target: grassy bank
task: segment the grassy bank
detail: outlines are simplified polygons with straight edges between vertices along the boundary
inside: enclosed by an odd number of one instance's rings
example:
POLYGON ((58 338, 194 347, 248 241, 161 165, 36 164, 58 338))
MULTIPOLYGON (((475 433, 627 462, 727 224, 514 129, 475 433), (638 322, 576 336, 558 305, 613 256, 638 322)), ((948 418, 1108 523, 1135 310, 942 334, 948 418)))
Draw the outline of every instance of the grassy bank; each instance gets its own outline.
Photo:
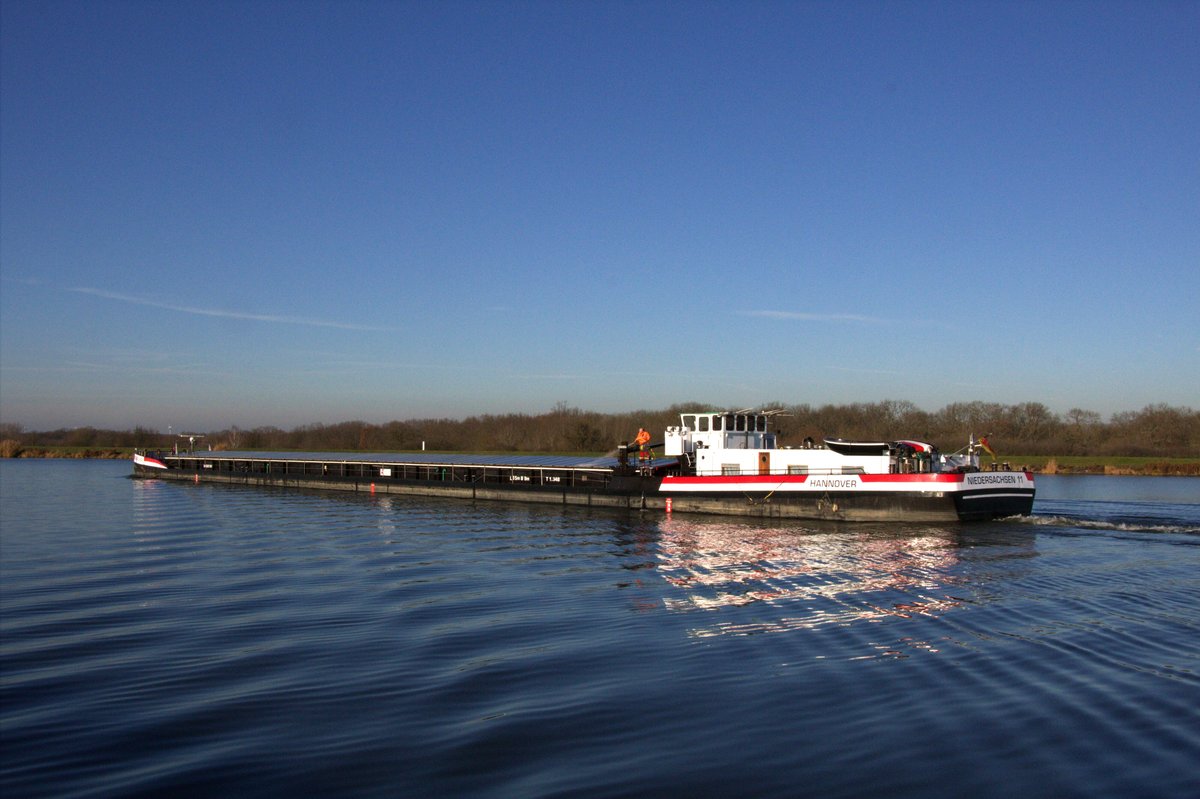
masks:
MULTIPOLYGON (((1143 475, 1148 476, 1200 476, 1200 458, 1179 458, 1104 456, 1064 456, 1012 455, 999 459, 1015 468, 1024 468, 1036 473, 1053 474, 1143 475)), ((131 457, 132 448, 95 448, 56 446, 21 445, 11 440, 0 441, 0 458, 126 459, 131 457)), ((990 462, 985 458, 983 464, 986 469, 990 462)))
MULTIPOLYGON (((1034 472, 1045 474, 1088 474, 1111 475, 1177 476, 1200 476, 1200 458, 1173 458, 1118 456, 1057 456, 1013 455, 1001 459, 1016 468, 1024 467, 1034 472)), ((985 458, 984 462, 985 469, 988 462, 985 458)))
POLYGON ((78 459, 129 459, 132 455, 132 448, 97 448, 56 446, 25 446, 9 440, 0 442, 0 458, 55 458, 78 459))

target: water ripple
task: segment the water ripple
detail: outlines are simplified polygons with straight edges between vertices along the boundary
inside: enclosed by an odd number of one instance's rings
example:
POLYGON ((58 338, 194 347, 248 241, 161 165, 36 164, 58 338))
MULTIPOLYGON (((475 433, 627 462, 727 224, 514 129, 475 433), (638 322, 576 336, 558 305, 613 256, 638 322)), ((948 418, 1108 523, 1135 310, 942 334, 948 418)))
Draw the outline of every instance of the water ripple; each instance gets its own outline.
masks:
POLYGON ((0 489, 0 737, 0 790, 11 796, 314 795, 624 796, 818 794, 1187 796, 1200 750, 1195 708, 1200 702, 1200 553, 1190 532, 1195 506, 1055 501, 1051 516, 966 526, 780 524, 541 507, 128 481, 109 465, 4 464, 0 489), (45 486, 74 481, 90 502, 65 504, 45 486), (1125 528, 1133 514, 1152 521, 1148 528, 1125 528))

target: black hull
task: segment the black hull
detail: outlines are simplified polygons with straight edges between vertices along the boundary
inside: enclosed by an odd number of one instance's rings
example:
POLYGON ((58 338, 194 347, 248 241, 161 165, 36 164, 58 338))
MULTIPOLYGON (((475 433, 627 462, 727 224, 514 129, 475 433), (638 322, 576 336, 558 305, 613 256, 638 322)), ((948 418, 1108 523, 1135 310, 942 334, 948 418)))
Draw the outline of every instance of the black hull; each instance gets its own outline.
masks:
POLYGON ((757 496, 740 493, 707 493, 701 496, 673 495, 672 511, 767 517, 847 521, 902 522, 946 522, 993 519, 1028 514, 1032 511, 1033 491, 1020 498, 979 497, 966 500, 949 492, 942 492, 942 497, 920 492, 856 492, 846 492, 773 494, 757 496))
POLYGON ((1025 515, 1031 515, 1034 498, 1034 490, 1025 491, 978 491, 962 493, 955 496, 955 506, 960 520, 983 520, 1025 515))
POLYGON ((669 494, 660 491, 661 478, 632 475, 610 475, 604 480, 591 479, 552 485, 541 483, 431 480, 320 474, 268 474, 246 471, 205 471, 189 469, 157 469, 136 465, 134 477, 277 488, 345 491, 378 494, 438 496, 474 500, 491 500, 756 517, 846 521, 943 522, 1000 518, 1031 513, 1034 491, 900 492, 778 492, 757 495, 741 492, 701 493, 677 492, 669 494))
POLYGON ((148 468, 135 465, 133 477, 145 479, 163 479, 183 482, 228 484, 253 487, 355 492, 372 494, 434 496, 473 500, 506 501, 635 509, 663 508, 662 500, 654 495, 661 481, 657 478, 626 478, 619 488, 603 485, 535 485, 518 483, 456 482, 437 480, 382 479, 320 475, 268 475, 244 472, 206 472, 148 468))

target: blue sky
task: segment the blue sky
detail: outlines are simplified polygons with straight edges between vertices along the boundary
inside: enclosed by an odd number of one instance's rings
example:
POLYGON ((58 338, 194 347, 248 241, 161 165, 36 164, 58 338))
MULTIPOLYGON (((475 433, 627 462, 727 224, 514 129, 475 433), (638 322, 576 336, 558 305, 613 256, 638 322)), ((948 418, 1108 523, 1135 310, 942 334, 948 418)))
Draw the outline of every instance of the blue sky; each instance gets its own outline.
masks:
POLYGON ((1200 2, 558 2, 3 2, 0 23, 0 419, 34 429, 77 426, 207 428, 545 411, 558 404, 616 412, 693 400, 716 406, 909 400, 930 411, 954 401, 1042 402, 1059 413, 1076 406, 1108 414, 1159 402, 1196 407, 1200 385, 1200 2))

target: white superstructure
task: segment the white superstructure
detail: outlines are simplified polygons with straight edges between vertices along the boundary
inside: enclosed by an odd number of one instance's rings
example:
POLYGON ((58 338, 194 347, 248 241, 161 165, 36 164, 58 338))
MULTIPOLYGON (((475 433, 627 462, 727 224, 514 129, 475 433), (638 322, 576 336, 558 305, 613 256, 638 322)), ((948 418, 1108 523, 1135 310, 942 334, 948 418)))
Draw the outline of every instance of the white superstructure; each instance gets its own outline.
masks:
POLYGON ((664 472, 657 491, 679 510, 740 513, 753 506, 763 515, 862 520, 922 520, 988 518, 1030 513, 1035 493, 1032 474, 994 463, 987 472, 980 469, 979 450, 985 445, 971 437, 963 450, 943 456, 930 444, 913 440, 862 442, 828 438, 820 443, 806 438, 799 447, 778 447, 775 435, 768 427, 772 412, 737 411, 681 413, 680 424, 665 430, 664 454, 678 459, 678 470, 664 472))
POLYGON ((971 441, 964 455, 941 455, 930 445, 916 441, 880 442, 847 442, 830 438, 819 444, 809 439, 800 447, 777 448, 775 434, 768 430, 771 413, 729 412, 681 413, 681 425, 666 428, 663 453, 670 457, 684 457, 697 476, 765 474, 884 474, 930 472, 960 472, 978 468, 977 444, 971 441))

